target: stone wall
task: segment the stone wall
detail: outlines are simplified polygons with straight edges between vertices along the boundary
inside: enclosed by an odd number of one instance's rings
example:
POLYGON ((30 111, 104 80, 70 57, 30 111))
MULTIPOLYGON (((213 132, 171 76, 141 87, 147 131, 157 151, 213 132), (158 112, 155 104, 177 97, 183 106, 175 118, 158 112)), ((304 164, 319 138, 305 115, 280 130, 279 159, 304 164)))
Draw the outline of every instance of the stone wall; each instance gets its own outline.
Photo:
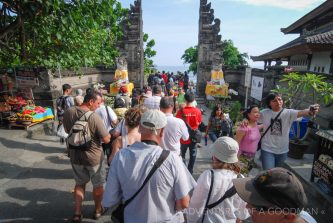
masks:
MULTIPOLYGON (((113 78, 114 74, 114 70, 89 68, 87 69, 83 69, 79 71, 80 75, 75 72, 71 71, 54 71, 43 69, 40 70, 36 75, 39 81, 39 86, 33 88, 33 93, 35 101, 37 105, 53 107, 51 108, 56 109, 55 101, 62 93, 62 85, 66 83, 70 84, 74 90, 80 88, 84 90, 92 86, 97 83, 105 82, 106 83, 110 83, 113 78)), ((75 94, 73 90, 73 95, 75 94)))

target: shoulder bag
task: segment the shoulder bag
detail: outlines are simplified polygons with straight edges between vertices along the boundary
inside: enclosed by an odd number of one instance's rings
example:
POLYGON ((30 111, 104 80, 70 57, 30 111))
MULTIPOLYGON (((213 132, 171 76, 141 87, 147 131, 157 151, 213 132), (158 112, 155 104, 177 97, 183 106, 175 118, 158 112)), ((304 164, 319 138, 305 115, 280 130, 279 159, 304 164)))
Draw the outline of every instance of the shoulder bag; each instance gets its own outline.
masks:
MULTIPOLYGON (((105 144, 106 143, 102 143, 103 150, 105 155, 107 156, 107 161, 112 152, 112 143, 114 140, 113 136, 112 138, 111 136, 110 142, 105 144)), ((108 109, 107 105, 105 105, 105 107, 107 114, 108 120, 110 123, 111 128, 113 128, 112 122, 108 109)))
POLYGON ((186 119, 185 115, 183 111, 183 109, 181 109, 182 118, 184 121, 188 129, 189 134, 191 142, 196 143, 200 143, 202 138, 202 135, 200 131, 198 130, 200 129, 195 130, 191 128, 186 119))
POLYGON ((283 108, 274 119, 271 123, 270 125, 263 134, 260 138, 259 143, 258 141, 257 151, 261 150, 261 143, 262 139, 266 134, 267 133, 274 123, 278 118, 283 111, 285 109, 283 108))
POLYGON ((161 165, 166 159, 170 153, 170 151, 168 150, 163 150, 158 160, 157 160, 147 176, 142 185, 134 195, 123 203, 121 204, 113 211, 111 215, 111 219, 113 223, 123 223, 124 221, 124 210, 127 205, 136 197, 146 184, 152 176, 154 173, 161 165))

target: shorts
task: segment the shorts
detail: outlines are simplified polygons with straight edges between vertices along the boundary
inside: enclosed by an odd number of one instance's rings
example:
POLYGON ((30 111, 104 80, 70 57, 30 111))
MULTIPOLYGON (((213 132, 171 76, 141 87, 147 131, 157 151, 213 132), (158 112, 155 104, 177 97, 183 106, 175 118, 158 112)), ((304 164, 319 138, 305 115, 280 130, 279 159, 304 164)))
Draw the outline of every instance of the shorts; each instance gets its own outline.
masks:
POLYGON ((91 179, 92 184, 94 188, 97 187, 102 186, 105 182, 105 169, 102 161, 100 164, 92 167, 93 166, 86 166, 82 165, 72 164, 72 168, 75 182, 76 182, 76 185, 84 185, 88 183, 91 179))

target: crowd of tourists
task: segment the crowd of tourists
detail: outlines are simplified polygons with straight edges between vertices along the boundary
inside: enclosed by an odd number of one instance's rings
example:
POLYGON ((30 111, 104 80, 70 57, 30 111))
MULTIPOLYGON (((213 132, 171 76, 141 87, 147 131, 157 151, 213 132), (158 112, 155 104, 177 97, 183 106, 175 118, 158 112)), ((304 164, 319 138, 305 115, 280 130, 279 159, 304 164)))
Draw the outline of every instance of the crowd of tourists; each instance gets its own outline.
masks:
POLYGON ((82 207, 86 185, 90 180, 93 186, 93 196, 95 207, 92 218, 97 219, 110 212, 114 223, 121 218, 125 222, 240 222, 250 217, 254 223, 265 222, 279 223, 315 222, 313 218, 303 210, 307 205, 307 198, 301 183, 294 174, 282 167, 288 152, 288 134, 292 122, 301 116, 317 114, 319 107, 313 106, 309 109, 297 110, 283 108, 283 101, 279 94, 269 94, 266 99, 267 108, 261 111, 257 105, 251 106, 243 111, 244 119, 237 128, 220 105, 214 106, 206 127, 203 123, 202 111, 198 108, 192 88, 185 81, 187 74, 177 79, 173 75, 162 72, 149 77, 147 86, 142 89, 134 89, 130 95, 125 86, 121 87, 112 108, 104 104, 103 94, 98 91, 88 88, 84 97, 82 91, 77 91, 74 102, 70 98, 71 86, 67 84, 63 86, 64 97, 56 103, 62 113, 58 113, 59 125, 68 135, 65 139, 75 180, 74 197, 74 211, 73 222, 81 222, 83 218, 82 207), (212 168, 204 171, 196 181, 192 176, 200 141, 200 129, 212 142, 209 146, 212 168), (256 177, 247 177, 248 172, 255 164, 253 160, 258 149, 258 143, 261 144, 262 171, 256 177), (166 87, 170 82, 175 84, 170 88, 166 87), (189 150, 189 159, 185 158, 189 150))

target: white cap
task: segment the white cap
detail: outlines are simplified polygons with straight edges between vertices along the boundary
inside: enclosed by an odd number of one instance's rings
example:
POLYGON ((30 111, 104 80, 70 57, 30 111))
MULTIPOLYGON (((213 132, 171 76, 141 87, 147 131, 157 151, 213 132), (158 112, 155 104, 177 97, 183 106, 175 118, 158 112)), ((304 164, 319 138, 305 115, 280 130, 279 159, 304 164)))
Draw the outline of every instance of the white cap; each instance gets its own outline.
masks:
POLYGON ((153 130, 156 135, 157 135, 157 131, 155 130, 161 129, 165 127, 167 123, 167 120, 165 114, 159 110, 155 109, 151 109, 143 113, 143 114, 140 121, 141 126, 147 129, 153 130))
POLYGON ((217 158, 219 160, 226 163, 234 163, 238 162, 238 158, 237 156, 239 148, 238 142, 229 137, 225 136, 217 139, 211 146, 211 154, 217 158))

